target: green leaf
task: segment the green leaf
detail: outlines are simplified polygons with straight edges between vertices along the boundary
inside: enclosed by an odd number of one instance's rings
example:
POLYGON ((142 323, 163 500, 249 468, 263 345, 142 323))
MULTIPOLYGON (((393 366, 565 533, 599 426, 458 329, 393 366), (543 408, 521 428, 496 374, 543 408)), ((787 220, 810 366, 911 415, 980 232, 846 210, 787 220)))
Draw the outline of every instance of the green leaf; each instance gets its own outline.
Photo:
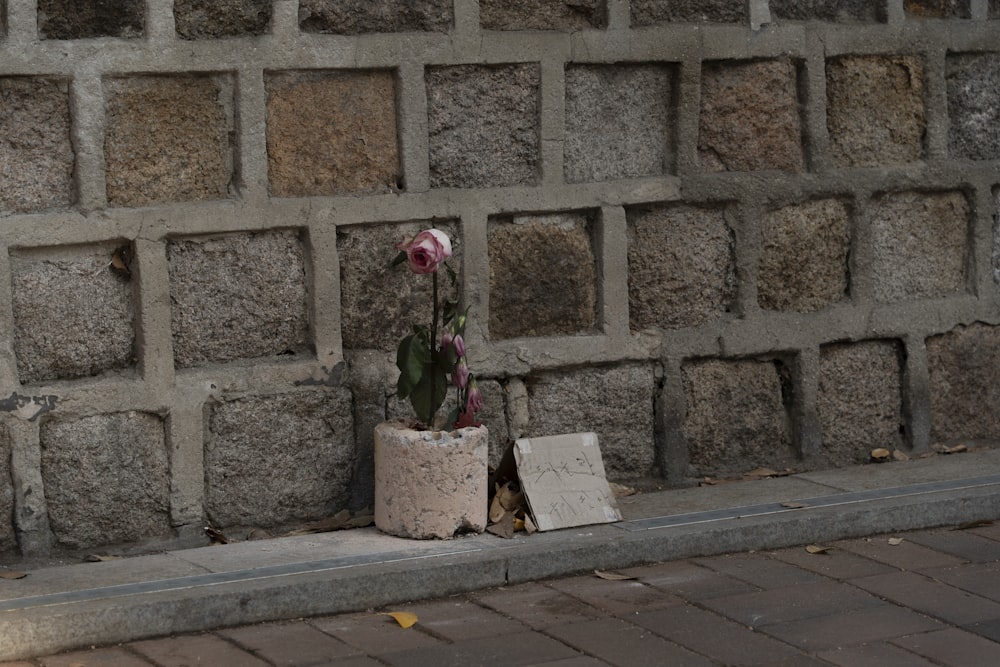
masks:
POLYGON ((449 277, 451 285, 455 286, 457 282, 457 275, 455 271, 449 264, 445 263, 444 266, 449 277))
POLYGON ((390 266, 394 267, 407 261, 407 255, 405 251, 400 251, 391 262, 390 266))
POLYGON ((439 364, 429 363, 424 366, 424 371, 409 394, 411 404, 418 418, 427 424, 432 425, 434 416, 445 400, 448 388, 447 377, 439 364))
POLYGON ((443 314, 443 323, 446 327, 450 323, 457 313, 458 303, 457 301, 449 300, 444 303, 443 314))
POLYGON ((405 399, 415 388, 424 372, 425 367, 432 362, 430 351, 422 335, 418 334, 412 334, 401 341, 397 351, 396 364, 401 373, 397 384, 397 393, 399 397, 405 399))

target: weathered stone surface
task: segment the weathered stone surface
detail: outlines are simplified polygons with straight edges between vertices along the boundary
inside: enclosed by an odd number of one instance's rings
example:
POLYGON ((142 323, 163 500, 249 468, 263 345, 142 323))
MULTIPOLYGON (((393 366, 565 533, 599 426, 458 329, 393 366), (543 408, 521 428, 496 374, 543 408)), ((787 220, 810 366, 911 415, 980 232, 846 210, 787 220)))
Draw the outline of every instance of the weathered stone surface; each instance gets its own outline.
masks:
POLYGON ((564 149, 564 176, 567 182, 601 181, 614 179, 661 175, 670 168, 675 131, 671 112, 672 68, 661 65, 583 65, 567 67, 566 72, 566 135, 564 149))
POLYGON ((978 160, 1000 159, 1000 83, 1000 54, 963 54, 947 58, 946 79, 949 121, 948 149, 951 157, 978 160))
POLYGON ((267 148, 271 194, 278 196, 298 196, 390 192, 401 187, 395 104, 395 83, 391 71, 365 71, 311 72, 289 72, 272 74, 266 77, 267 101, 267 148))
POLYGON ((904 445, 901 433, 902 417, 901 368, 902 348, 898 341, 864 341, 856 343, 834 344, 821 348, 819 390, 817 398, 817 408, 821 424, 823 455, 827 464, 840 465, 864 463, 869 460, 871 450, 875 448, 897 449, 904 445))
POLYGON ((633 331, 655 326, 670 329, 698 325, 718 317, 729 310, 735 298, 736 286, 734 255, 734 236, 726 222, 724 209, 677 205, 664 207, 628 209, 628 278, 630 325, 633 331))
POLYGON ((233 81, 229 75, 179 75, 175 76, 138 76, 104 81, 107 94, 105 149, 107 198, 110 204, 117 206, 139 206, 162 202, 227 198, 233 173, 233 148, 229 134, 234 130, 233 110, 233 81))
POLYGON ((40 433, 42 475, 51 529, 57 542, 72 549, 127 542, 149 537, 167 535, 169 531, 169 464, 162 420, 156 415, 134 412, 124 412, 73 419, 55 419, 42 422, 40 433))
POLYGON ((768 212, 762 219, 762 248, 758 272, 758 302, 763 309, 807 312, 819 310, 846 297, 848 286, 848 262, 850 234, 848 213, 843 203, 834 199, 824 199, 786 207, 768 212))
POLYGON ((185 39, 195 39, 260 35, 266 34, 271 19, 273 0, 174 0, 173 8, 177 35, 185 39))
POLYGON ((657 383, 650 366, 618 366, 613 368, 592 367, 578 370, 543 372, 525 379, 528 393, 529 424, 522 437, 533 437, 591 431, 597 433, 605 467, 609 479, 623 479, 647 476, 653 473, 656 462, 653 429, 653 400, 657 383))
POLYGON ((38 0, 38 31, 41 38, 63 40, 102 37, 136 38, 143 36, 145 16, 145 0, 38 0))
POLYGON ((1000 439, 1000 386, 997 382, 997 370, 1000 366, 1000 328, 979 322, 966 327, 958 327, 948 333, 928 338, 926 342, 929 374, 929 392, 931 400, 931 435, 934 440, 951 441, 966 439, 1000 439))
POLYGON ((828 60, 826 69, 827 89, 827 124, 830 140, 830 153, 835 164, 842 166, 872 166, 916 161, 922 157, 926 123, 924 105, 924 71, 920 59, 912 56, 879 56, 847 56, 828 60))
POLYGON ((31 212, 69 206, 73 201, 73 183, 74 153, 71 142, 69 106, 67 85, 63 82, 38 78, 4 77, 0 79, 0 135, 6 139, 0 143, 0 214, 31 212))
POLYGON ((14 502, 13 481, 11 475, 11 455, 12 449, 8 429, 0 423, 0 554, 16 550, 17 544, 13 519, 14 515, 14 502))
POLYGON ((904 192, 885 194, 875 199, 871 208, 872 270, 875 296, 878 301, 890 302, 908 299, 946 296, 964 290, 967 246, 969 206, 962 192, 927 193, 904 192))
POLYGON ((354 456, 351 396, 349 390, 339 388, 323 391, 308 391, 269 396, 252 396, 211 405, 205 447, 205 505, 209 517, 215 526, 272 527, 331 516, 347 506, 354 456))
POLYGON ((687 442, 691 473, 696 476, 714 475, 748 471, 761 466, 779 470, 794 465, 797 456, 793 448, 790 420, 784 396, 790 389, 782 384, 786 370, 780 362, 769 360, 744 359, 738 360, 707 359, 687 362, 682 367, 686 398, 686 414, 682 431, 687 442))
POLYGON ((607 26, 606 7, 606 0, 480 0, 480 23, 484 30, 549 30, 576 31, 591 28, 602 28, 607 26))
POLYGON ((726 61, 705 63, 703 69, 698 149, 702 167, 710 171, 750 171, 772 169, 799 173, 803 167, 796 65, 787 59, 756 61, 726 61))
POLYGON ((537 63, 499 66, 464 65, 427 68, 426 74, 429 138, 430 178, 432 187, 490 187, 535 184, 538 178, 539 138, 540 71, 537 63))
POLYGON ((233 234, 215 237, 176 239, 167 244, 167 257, 170 280, 171 316, 175 365, 182 367, 303 351, 310 345, 304 250, 298 231, 288 231, 233 234))
POLYGON ((993 193, 997 205, 997 209, 994 217, 993 232, 992 255, 992 264, 994 283, 1000 288, 1000 188, 995 188, 993 193))
POLYGON ((904 0, 904 10, 908 15, 923 18, 971 18, 971 0, 904 0))
MULTIPOLYGON (((432 226, 448 234, 452 242, 453 256, 447 262, 457 273, 461 271, 461 242, 457 224, 434 220, 400 224, 344 227, 338 230, 338 249, 341 278, 341 318, 344 347, 351 349, 374 349, 394 351, 403 337, 411 333, 413 324, 431 324, 433 281, 431 275, 413 275, 405 265, 390 266, 397 253, 396 244, 432 226)), ((443 273, 438 276, 440 297, 453 296, 447 275, 443 273)))
POLYGON ((300 0, 298 14, 300 30, 309 33, 328 33, 349 35, 382 32, 447 32, 453 24, 453 3, 449 0, 300 0))
POLYGON ((468 427, 457 431, 415 431, 398 422, 389 422, 378 425, 375 431, 375 524, 382 531, 395 536, 419 539, 448 539, 459 533, 480 533, 486 528, 489 496, 488 457, 488 429, 468 427))
POLYGON ((489 227, 490 285, 490 307, 489 330, 491 337, 498 338, 584 333, 593 330, 596 314, 596 272, 590 215, 582 213, 555 214, 491 220, 489 227))
POLYGON ((114 272, 110 265, 114 247, 78 247, 68 252, 53 250, 12 257, 12 273, 14 328, 14 348, 21 382, 26 383, 91 376, 106 371, 130 367, 134 362, 134 327, 133 284, 114 272))
POLYGON ((749 23, 749 9, 747 0, 631 0, 631 24, 635 27, 651 25, 663 22, 702 22, 725 23, 749 23))
POLYGON ((835 22, 887 22, 886 0, 770 0, 770 10, 773 17, 788 20, 817 20, 835 22))
POLYGON ((988 11, 988 18, 993 19, 1000 19, 1000 0, 989 0, 988 11))

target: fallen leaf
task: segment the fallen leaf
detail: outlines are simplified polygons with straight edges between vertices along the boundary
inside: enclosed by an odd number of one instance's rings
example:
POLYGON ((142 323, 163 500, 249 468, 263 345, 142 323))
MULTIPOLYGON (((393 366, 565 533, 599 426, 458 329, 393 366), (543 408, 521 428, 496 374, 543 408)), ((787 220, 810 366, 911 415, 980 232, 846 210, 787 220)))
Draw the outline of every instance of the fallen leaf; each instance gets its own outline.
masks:
POLYGON ((906 453, 899 449, 895 449, 892 453, 894 459, 898 461, 910 461, 910 456, 906 453))
POLYGON ((2 571, 0 574, 0 579, 14 580, 19 579, 25 578, 27 575, 27 573, 18 571, 2 571))
POLYGON ((610 572, 598 570, 594 570, 594 574, 598 577, 606 580, 615 581, 633 580, 637 578, 634 576, 626 575, 614 572, 610 572))
POLYGON ((401 628, 409 628, 416 624, 418 620, 417 615, 410 612, 388 612, 381 614, 392 617, 398 624, 401 628))
POLYGON ((806 503, 796 502, 784 502, 780 505, 785 508, 794 509, 806 508, 810 506, 806 503))
POLYGON ((870 459, 874 462, 880 463, 885 462, 889 460, 891 456, 890 450, 883 448, 877 448, 870 451, 870 459))
POLYGON ((529 515, 525 514, 524 521, 524 529, 526 533, 531 534, 537 531, 537 527, 529 515))
POLYGON ((83 560, 87 562, 103 562, 117 560, 122 558, 121 556, 111 555, 90 554, 85 556, 83 560))
POLYGON ((499 501, 503 509, 510 511, 516 511, 522 508, 524 503, 524 495, 513 482, 509 481, 499 488, 496 497, 499 501))
POLYGON ((892 546, 896 546, 904 542, 904 538, 889 538, 888 540, 888 544, 892 546))
POLYGON ((204 529, 206 535, 213 543, 224 544, 229 544, 230 540, 221 532, 210 526, 206 526, 204 529))
POLYGON ((955 530, 965 530, 977 528, 987 526, 993 525, 993 520, 978 520, 961 524, 952 529, 955 530))
POLYGON ((129 267, 129 263, 131 259, 131 252, 130 247, 126 245, 118 248, 114 251, 110 263, 110 267, 114 273, 118 275, 127 281, 131 278, 131 272, 129 267))
POLYGON ((488 518, 491 523, 496 523, 502 520, 506 512, 500 500, 499 493, 494 496, 489 509, 488 518))
POLYGON ((498 521, 488 526, 486 530, 492 534, 508 539, 512 538, 514 533, 514 512, 505 512, 502 518, 498 521))
POLYGON ((633 495, 636 493, 636 489, 620 484, 612 482, 609 482, 609 486, 612 492, 615 497, 625 497, 633 495))
POLYGON ((946 447, 943 452, 945 454, 949 454, 962 453, 968 451, 968 447, 963 444, 959 444, 951 447, 946 447))
POLYGON ((809 545, 804 548, 809 553, 818 555, 823 554, 827 554, 831 548, 827 546, 813 545, 809 545))

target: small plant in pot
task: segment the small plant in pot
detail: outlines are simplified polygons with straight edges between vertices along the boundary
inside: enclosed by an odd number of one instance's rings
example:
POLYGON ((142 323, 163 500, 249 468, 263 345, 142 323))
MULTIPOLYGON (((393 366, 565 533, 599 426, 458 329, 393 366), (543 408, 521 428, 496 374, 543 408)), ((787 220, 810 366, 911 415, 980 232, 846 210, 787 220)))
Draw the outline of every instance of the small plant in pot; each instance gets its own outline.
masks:
POLYGON ((475 376, 469 369, 465 339, 468 309, 462 311, 455 296, 442 296, 442 292, 457 293, 458 276, 447 262, 453 249, 448 235, 437 229, 428 229, 400 243, 394 265, 405 264, 414 276, 432 280, 431 323, 418 323, 399 345, 395 361, 400 373, 397 383, 397 397, 409 400, 415 417, 379 424, 375 431, 375 524, 380 530, 394 535, 417 538, 446 538, 460 532, 482 532, 486 525, 488 486, 488 432, 475 418, 484 405, 475 376), (454 395, 454 405, 443 415, 439 414, 450 393, 454 395), (447 274, 448 285, 442 290, 440 275, 447 274))

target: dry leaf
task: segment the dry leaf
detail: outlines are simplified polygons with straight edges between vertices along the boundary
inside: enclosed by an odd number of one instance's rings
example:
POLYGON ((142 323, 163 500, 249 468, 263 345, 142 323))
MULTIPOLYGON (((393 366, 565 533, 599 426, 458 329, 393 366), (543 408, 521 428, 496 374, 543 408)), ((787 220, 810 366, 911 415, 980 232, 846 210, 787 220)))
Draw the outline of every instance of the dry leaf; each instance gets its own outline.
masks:
POLYGON ((204 529, 206 536, 214 543, 225 544, 229 544, 230 541, 224 534, 210 526, 206 526, 204 529))
POLYGON ((949 454, 962 453, 968 451, 967 446, 963 444, 959 444, 951 447, 946 447, 943 451, 944 454, 949 454))
POLYGON ((870 457, 873 462, 877 462, 881 463, 889 460, 891 454, 889 450, 884 448, 878 448, 871 450, 870 457))
POLYGON ((993 525, 993 520, 978 520, 961 524, 952 529, 955 530, 965 530, 977 528, 987 526, 993 525))
POLYGON ((522 508, 524 503, 524 498, 523 494, 516 486, 513 482, 509 481, 498 489, 496 496, 504 510, 516 511, 522 508))
POLYGON ((418 620, 417 615, 410 612, 388 612, 381 614, 392 617, 398 624, 401 628, 409 628, 416 624, 418 620))
POLYGON ((637 489, 613 482, 608 483, 614 497, 624 497, 634 495, 637 489))
POLYGON ((90 554, 84 557, 84 561, 89 562, 103 562, 121 559, 123 557, 114 555, 108 555, 90 554))
POLYGON ((809 545, 804 548, 808 553, 817 555, 822 554, 827 554, 831 548, 831 547, 816 545, 809 545))
POLYGON ((906 453, 899 449, 895 449, 892 453, 893 458, 898 461, 910 461, 910 456, 906 453))
POLYGON ((25 578, 27 575, 27 573, 18 571, 2 571, 0 574, 0 579, 14 580, 19 579, 25 578))
POLYGON ((780 505, 785 508, 794 509, 806 508, 810 506, 806 503, 796 502, 784 502, 780 505))
POLYGON ((537 531, 537 527, 534 523, 530 516, 526 514, 524 518, 524 530, 530 535, 537 531))
POLYGON ((506 511, 502 504, 498 492, 498 494, 494 496, 490 505, 488 517, 490 523, 495 523, 500 522, 506 513, 506 511))
POLYGON ((109 265, 113 272, 127 281, 131 278, 131 272, 129 267, 129 263, 131 259, 131 250, 129 246, 125 245, 116 249, 113 254, 109 265))
POLYGON ((633 580, 637 577, 621 574, 620 573, 595 570, 594 574, 598 577, 606 580, 615 581, 633 580))
POLYGON ((892 546, 896 546, 902 543, 905 540, 902 538, 889 538, 888 540, 888 544, 892 546))

